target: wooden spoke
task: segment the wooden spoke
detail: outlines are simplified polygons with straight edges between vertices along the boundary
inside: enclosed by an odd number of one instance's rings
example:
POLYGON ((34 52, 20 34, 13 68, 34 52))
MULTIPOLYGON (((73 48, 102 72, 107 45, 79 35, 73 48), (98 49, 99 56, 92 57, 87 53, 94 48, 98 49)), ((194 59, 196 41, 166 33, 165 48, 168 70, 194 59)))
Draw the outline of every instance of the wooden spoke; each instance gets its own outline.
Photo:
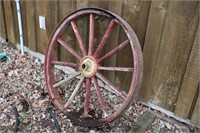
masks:
POLYGON ((102 108, 103 111, 106 112, 107 112, 106 105, 104 101, 103 96, 98 84, 96 77, 92 77, 92 80, 96 89, 97 95, 100 102, 100 104, 102 108))
POLYGON ((122 92, 116 87, 108 80, 101 74, 97 72, 96 76, 101 80, 107 85, 119 96, 124 99, 127 97, 126 94, 125 94, 122 92))
POLYGON ((98 66, 98 70, 104 70, 111 71, 115 71, 128 72, 133 72, 134 69, 133 68, 121 67, 108 67, 98 66))
POLYGON ((92 55, 93 53, 93 49, 94 45, 93 47, 94 43, 94 14, 90 14, 90 20, 89 33, 89 46, 88 55, 92 55))
POLYGON ((64 108, 67 108, 72 102, 78 91, 81 87, 81 86, 83 83, 85 78, 83 76, 80 81, 78 83, 76 87, 70 97, 67 102, 64 106, 64 108))
POLYGON ((75 63, 66 62, 58 61, 51 61, 51 64, 55 65, 66 66, 73 67, 74 68, 78 68, 79 65, 75 63))
POLYGON ((90 95, 90 92, 91 80, 92 79, 88 78, 86 80, 86 89, 85 102, 84 115, 85 116, 87 116, 89 111, 90 95))
POLYGON ((56 40, 64 47, 73 55, 80 60, 81 60, 81 56, 73 49, 65 42, 60 38, 56 40))
POLYGON ((78 42, 81 50, 83 54, 83 56, 86 56, 87 52, 86 54, 86 49, 81 37, 80 32, 79 34, 78 28, 75 22, 75 21, 72 20, 71 23, 73 30, 76 36, 78 42))
POLYGON ((104 60, 109 58, 113 55, 115 54, 126 46, 129 42, 128 38, 127 40, 126 40, 119 45, 115 48, 113 49, 105 55, 99 59, 98 58, 98 63, 99 63, 104 60))
POLYGON ((66 78, 54 84, 53 87, 55 88, 61 85, 70 81, 77 76, 80 75, 80 72, 78 72, 74 74, 69 76, 69 77, 66 78))
POLYGON ((112 19, 102 39, 97 49, 94 54, 94 58, 95 56, 97 59, 100 54, 108 38, 110 34, 112 29, 113 29, 115 25, 115 21, 113 20, 112 19))

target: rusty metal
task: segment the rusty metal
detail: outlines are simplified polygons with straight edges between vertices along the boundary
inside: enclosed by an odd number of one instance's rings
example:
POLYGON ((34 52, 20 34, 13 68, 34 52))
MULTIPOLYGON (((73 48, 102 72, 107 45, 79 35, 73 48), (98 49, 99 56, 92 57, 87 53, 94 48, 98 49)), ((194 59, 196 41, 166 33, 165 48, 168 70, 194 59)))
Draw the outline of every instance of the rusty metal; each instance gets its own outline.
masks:
POLYGON ((45 75, 46 87, 51 99, 52 103, 59 109, 64 111, 71 106, 72 106, 72 102, 75 98, 79 90, 85 89, 85 105, 83 111, 79 110, 78 112, 68 112, 69 117, 74 122, 79 125, 84 126, 99 126, 105 124, 114 120, 120 116, 129 106, 132 101, 135 92, 138 92, 141 83, 143 70, 143 61, 142 54, 139 42, 134 32, 127 22, 125 21, 119 16, 109 11, 101 9, 93 8, 85 8, 76 11, 72 13, 65 17, 62 21, 58 23, 51 35, 48 42, 48 46, 45 57, 45 75), (129 44, 131 46, 133 57, 133 67, 108 67, 102 66, 102 62, 109 58, 113 55, 116 54, 126 46, 129 44), (133 75, 131 84, 127 93, 124 92, 117 86, 111 83, 107 78, 102 75, 99 71, 116 71, 130 73, 133 75), (106 54, 101 57, 99 57, 103 50, 107 40, 112 30, 116 25, 121 26, 125 33, 128 39, 124 40, 123 42, 112 49, 106 54), (104 97, 101 89, 100 89, 98 80, 100 80, 114 92, 122 102, 119 108, 114 112, 109 114, 109 109, 104 97), (103 16, 110 20, 110 23, 107 28, 105 33, 100 42, 95 52, 94 49, 94 42, 95 16, 103 16), (62 97, 57 88, 62 84, 68 82, 80 74, 83 78, 81 79, 69 98, 66 103, 64 101, 62 97), (90 104, 91 84, 95 84, 94 85, 96 92, 100 105, 100 107, 105 115, 100 118, 95 117, 90 114, 90 104), (84 44, 81 36, 79 32, 79 28, 76 24, 76 20, 80 19, 84 16, 89 16, 89 46, 87 51, 85 45, 87 44, 84 44), (54 73, 54 65, 68 66, 69 67, 77 68, 78 72, 61 81, 56 81, 54 73), (59 46, 57 45, 61 45, 76 58, 80 61, 78 64, 70 62, 65 62, 56 60, 55 47, 59 46), (73 49, 69 44, 62 39, 66 30, 71 25, 75 35, 79 46, 82 53, 81 54, 73 49), (88 119, 88 115, 91 115, 92 118, 88 119))

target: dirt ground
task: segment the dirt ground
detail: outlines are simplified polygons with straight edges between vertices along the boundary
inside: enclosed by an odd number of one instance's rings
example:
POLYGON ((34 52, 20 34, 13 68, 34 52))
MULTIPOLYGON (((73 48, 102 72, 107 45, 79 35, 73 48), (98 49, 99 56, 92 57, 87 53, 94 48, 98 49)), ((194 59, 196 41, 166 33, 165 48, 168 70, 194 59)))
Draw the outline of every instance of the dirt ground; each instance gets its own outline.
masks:
MULTIPOLYGON (((134 101, 127 111, 119 118, 113 122, 97 128, 93 128, 83 127, 76 125, 71 121, 66 114, 58 110, 53 106, 45 89, 44 72, 44 64, 38 59, 27 54, 21 55, 19 51, 14 47, 5 42, 1 41, 0 44, 0 53, 4 53, 12 59, 11 61, 7 60, 4 62, 0 62, 0 133, 9 132, 9 133, 13 132, 16 123, 15 118, 13 111, 13 107, 16 107, 19 112, 19 119, 20 123, 19 128, 19 132, 34 132, 56 132, 56 129, 54 125, 53 121, 50 116, 46 109, 50 107, 55 114, 58 120, 62 132, 72 133, 77 132, 88 132, 92 133, 99 132, 128 132, 134 125, 137 121, 140 116, 146 111, 150 110, 156 112, 156 111, 149 108, 143 105, 139 101, 134 101)), ((182 132, 194 132, 199 130, 195 128, 188 125, 183 126, 184 124, 171 123, 158 117, 157 116, 146 131, 147 133, 154 132, 158 133, 161 132, 173 132, 177 133, 182 132)), ((63 73, 61 70, 56 71, 58 74, 63 73)))

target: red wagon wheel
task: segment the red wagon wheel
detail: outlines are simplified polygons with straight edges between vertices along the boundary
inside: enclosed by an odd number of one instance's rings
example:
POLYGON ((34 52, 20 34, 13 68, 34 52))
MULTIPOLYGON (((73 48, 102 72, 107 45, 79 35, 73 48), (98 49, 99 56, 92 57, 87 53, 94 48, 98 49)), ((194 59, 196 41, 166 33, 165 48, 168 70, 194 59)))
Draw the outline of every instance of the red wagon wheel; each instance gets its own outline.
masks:
POLYGON ((130 26, 119 16, 106 10, 94 8, 86 8, 75 11, 66 17, 57 25, 52 34, 48 42, 48 47, 46 52, 45 61, 45 74, 46 86, 52 102, 59 109, 67 112, 68 109, 70 118, 76 120, 76 123, 83 126, 99 126, 106 123, 110 122, 114 120, 118 117, 127 109, 132 101, 135 94, 140 87, 141 82, 142 78, 143 69, 142 54, 140 46, 137 38, 134 32, 130 26), (133 67, 109 67, 103 66, 103 62, 107 59, 121 51, 127 45, 131 46, 133 67), (107 78, 100 71, 117 72, 128 73, 132 75, 131 83, 129 89, 125 92, 115 85, 107 78), (121 27, 125 33, 127 37, 127 39, 123 41, 118 45, 102 56, 101 56, 107 40, 111 32, 117 25, 121 27), (94 47, 94 43, 95 17, 102 17, 100 16, 106 17, 110 22, 100 42, 96 49, 94 47), (88 51, 86 48, 85 44, 79 31, 81 27, 77 27, 76 21, 83 18, 85 16, 89 16, 89 32, 88 51), (78 63, 61 61, 56 60, 56 50, 55 50, 58 45, 62 46, 78 60, 78 63), (62 80, 58 81, 55 74, 54 69, 55 65, 65 66, 75 68, 78 72, 73 73, 66 78, 62 80), (64 41, 63 37, 68 27, 72 27, 81 51, 81 53, 77 51, 70 47, 69 43, 64 41), (61 94, 58 88, 63 84, 69 83, 72 80, 79 80, 76 86, 70 92, 66 92, 71 95, 65 97, 61 94), (115 98, 119 99, 120 103, 115 107, 108 104, 110 103, 106 101, 106 92, 111 91, 115 98), (96 98, 95 102, 99 101, 99 106, 92 109, 91 104, 91 100, 90 96, 92 87, 95 88, 96 98), (81 96, 85 96, 84 97, 82 108, 72 108, 72 106, 75 106, 74 103, 77 99, 81 100, 81 96), (101 116, 96 116, 91 114, 91 110, 95 112, 96 111, 100 111, 101 116), (100 86, 100 82, 103 82, 109 89, 104 89, 104 87, 100 86))

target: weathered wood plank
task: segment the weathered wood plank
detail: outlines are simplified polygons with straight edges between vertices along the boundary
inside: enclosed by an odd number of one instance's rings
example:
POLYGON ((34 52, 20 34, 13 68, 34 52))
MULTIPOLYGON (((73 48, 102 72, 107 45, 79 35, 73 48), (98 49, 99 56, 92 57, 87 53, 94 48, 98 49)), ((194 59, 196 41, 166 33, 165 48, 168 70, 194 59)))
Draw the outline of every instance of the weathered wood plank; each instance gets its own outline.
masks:
POLYGON ((27 23, 27 19, 26 6, 26 2, 30 2, 28 1, 21 0, 20 3, 21 12, 22 24, 23 35, 24 45, 28 47, 29 46, 28 43, 28 36, 27 23))
POLYGON ((13 14, 12 12, 13 8, 11 5, 11 1, 3 1, 5 12, 6 27, 7 37, 9 42, 16 43, 15 31, 15 27, 14 23, 13 14))
MULTIPOLYGON (((60 21, 66 16, 70 13, 74 11, 76 8, 76 2, 74 1, 58 1, 58 21, 60 21), (67 7, 69 8, 66 8, 67 7)), ((75 37, 76 38, 70 25, 69 26, 69 27, 65 33, 64 32, 63 40, 69 44, 72 48, 76 49, 76 41, 75 37)), ((75 58, 72 54, 68 53, 70 52, 68 51, 61 46, 59 48, 59 60, 64 61, 70 61, 74 62, 75 58)))
POLYGON ((44 37, 45 31, 39 28, 39 16, 44 16, 43 9, 42 7, 44 6, 43 1, 35 1, 36 18, 36 36, 37 40, 36 44, 37 52, 45 51, 44 50, 44 47, 41 45, 45 45, 41 43, 44 43, 42 42, 42 38, 45 38, 43 39, 48 40, 44 37), (43 50, 41 50, 42 48, 43 50))
POLYGON ((140 99, 146 102, 154 96, 153 93, 152 88, 150 88, 150 85, 153 73, 154 67, 155 61, 156 63, 156 58, 159 46, 160 40, 159 42, 159 37, 162 33, 164 20, 166 11, 166 7, 167 3, 166 1, 162 1, 158 2, 152 1, 150 9, 148 24, 147 31, 144 44, 143 55, 144 67, 143 80, 140 91, 139 96, 140 99), (152 33, 154 34, 151 34, 152 33))
MULTIPOLYGON (((88 50, 89 35, 89 14, 88 16, 86 15, 82 17, 83 18, 78 19, 77 23, 78 29, 81 35, 82 40, 86 48, 86 51, 88 51, 87 48, 88 50)), ((89 6, 89 0, 83 0, 85 1, 79 0, 77 0, 77 9, 85 8, 89 6)), ((76 49, 82 56, 83 54, 78 43, 78 41, 76 45, 76 49)))
POLYGON ((141 95, 141 99, 151 102, 172 112, 174 108, 185 71, 190 52, 194 41, 194 38, 198 24, 198 17, 194 17, 197 9, 198 7, 199 9, 198 2, 181 1, 172 1, 168 2, 152 2, 147 32, 144 49, 144 76, 141 95))
POLYGON ((5 21, 5 17, 4 10, 3 1, 0 1, 0 37, 4 38, 5 40, 7 38, 6 29, 5 21))
POLYGON ((37 51, 44 54, 46 52, 47 44, 49 38, 54 28, 57 23, 57 1, 35 1, 36 3, 36 26, 37 34, 36 32, 38 42, 37 43, 37 51), (39 16, 43 16, 45 17, 46 25, 46 30, 40 29, 39 26, 39 16))
POLYGON ((131 129, 129 132, 134 133, 141 133, 139 132, 143 133, 148 129, 149 125, 153 122, 156 117, 155 115, 150 112, 146 111, 145 113, 140 116, 137 122, 131 129))
MULTIPOLYGON (((95 16, 95 20, 94 25, 95 29, 94 32, 94 53, 95 51, 98 46, 98 45, 100 42, 105 32, 107 27, 106 27, 108 24, 108 20, 107 22, 105 17, 101 17, 95 16)), ((95 1, 89 1, 89 7, 94 7, 101 8, 107 10, 108 10, 108 2, 106 1, 97 0, 95 1)))
MULTIPOLYGON (((110 35, 107 41, 104 50, 105 48, 104 53, 107 53, 113 49, 118 45, 119 41, 119 35, 120 27, 117 23, 116 25, 112 30, 110 35)), ((108 10, 114 13, 115 13, 120 16, 122 15, 122 9, 123 1, 121 0, 117 0, 119 1, 109 1, 108 4, 108 10)), ((104 65, 107 66, 116 66, 117 59, 117 55, 116 54, 114 55, 109 59, 104 61, 104 65)), ((115 82, 116 81, 115 78, 115 72, 111 72, 105 71, 104 73, 111 82, 115 82)), ((109 20, 108 22, 109 24, 111 20, 109 20)))
POLYGON ((197 93, 196 89, 198 89, 198 85, 200 77, 200 73, 199 58, 200 53, 199 40, 199 29, 196 34, 195 40, 194 43, 187 66, 184 77, 182 83, 175 109, 175 114, 184 118, 187 118, 192 107, 192 104, 195 97, 195 93, 197 93))
POLYGON ((36 14, 35 5, 35 1, 26 1, 26 13, 27 29, 27 34, 28 34, 27 36, 29 47, 31 50, 36 51, 37 48, 35 47, 37 46, 36 43, 36 14))
POLYGON ((133 0, 124 0, 123 3, 122 17, 126 20, 133 29, 135 32, 137 36, 140 43, 142 49, 143 49, 146 33, 148 21, 150 9, 151 1, 147 1, 133 0))
POLYGON ((200 93, 199 88, 200 90, 199 85, 197 89, 198 91, 197 90, 198 97, 194 110, 191 118, 191 122, 199 127, 200 127, 200 98, 199 91, 200 93))
POLYGON ((11 1, 12 13, 13 14, 14 28, 15 30, 14 31, 16 42, 16 43, 20 43, 19 27, 18 20, 17 10, 16 3, 15 1, 11 1))
MULTIPOLYGON (((131 0, 125 0, 124 2, 123 0, 122 14, 122 18, 125 19, 135 32, 139 40, 141 47, 143 46, 145 36, 146 32, 146 29, 148 21, 150 6, 151 2, 149 1, 131 0)), ((133 67, 133 58, 132 51, 130 45, 125 47, 120 51, 117 57, 117 65, 120 66, 126 66, 133 67)), ((116 73, 115 78, 115 82, 116 80, 119 84, 120 88, 125 89, 129 89, 132 77, 132 74, 124 73, 116 73)), ((120 28, 119 39, 119 43, 120 43, 127 39, 127 38, 122 28, 120 28)))

